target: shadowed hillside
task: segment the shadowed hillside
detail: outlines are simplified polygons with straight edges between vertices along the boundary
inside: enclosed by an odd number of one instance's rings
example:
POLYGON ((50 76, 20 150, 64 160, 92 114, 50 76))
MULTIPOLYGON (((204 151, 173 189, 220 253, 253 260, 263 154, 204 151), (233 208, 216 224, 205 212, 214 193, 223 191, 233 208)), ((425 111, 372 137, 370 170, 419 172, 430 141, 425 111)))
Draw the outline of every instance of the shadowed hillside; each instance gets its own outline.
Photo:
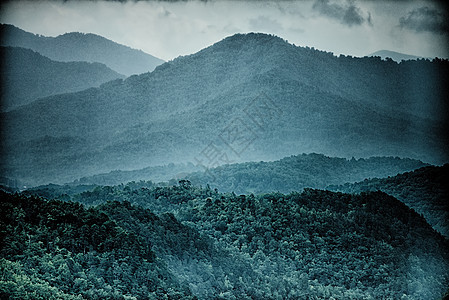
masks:
POLYGON ((97 87, 106 82, 116 79, 124 78, 124 76, 113 71, 104 65, 98 63, 76 62, 59 62, 53 61, 31 50, 22 48, 12 47, 0 47, 0 51, 1 63, 0 67, 1 73, 1 110, 9 110, 29 103, 39 98, 57 94, 80 91, 92 87, 97 87))
POLYGON ((141 51, 119 44, 100 36, 93 34, 87 34, 75 32, 71 33, 67 33, 56 37, 47 37, 40 35, 36 35, 22 30, 11 25, 1 24, 0 30, 1 46, 8 46, 29 48, 53 60, 66 62, 73 61, 100 62, 119 73, 128 76, 152 71, 156 66, 162 64, 164 61, 141 51))
POLYGON ((408 172, 387 178, 378 178, 368 179, 352 184, 348 183, 340 186, 331 186, 329 189, 351 193, 356 193, 379 190, 389 194, 395 197, 403 202, 420 214, 424 216, 433 227, 444 235, 449 238, 449 191, 448 187, 449 177, 449 164, 440 167, 436 166, 430 166, 421 168, 412 172, 408 172))
POLYGON ((323 189, 332 184, 360 181, 366 178, 384 177, 419 168, 426 165, 420 161, 414 160, 389 157, 374 157, 366 159, 355 159, 333 158, 318 154, 303 154, 296 156, 287 157, 278 161, 268 162, 251 162, 221 166, 204 172, 197 172, 186 176, 193 184, 204 186, 208 184, 222 192, 234 192, 240 194, 276 192, 282 192, 301 191, 305 188, 319 188, 323 189))

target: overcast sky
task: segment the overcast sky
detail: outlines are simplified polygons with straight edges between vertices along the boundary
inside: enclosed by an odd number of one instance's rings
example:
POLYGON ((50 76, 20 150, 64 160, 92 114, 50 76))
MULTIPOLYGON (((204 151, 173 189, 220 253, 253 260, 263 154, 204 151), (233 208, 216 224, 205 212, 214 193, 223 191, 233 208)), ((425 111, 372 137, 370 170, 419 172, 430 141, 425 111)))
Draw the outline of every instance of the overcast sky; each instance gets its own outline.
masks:
POLYGON ((297 45, 309 46, 339 54, 362 56, 384 49, 427 57, 449 57, 447 45, 449 33, 446 10, 435 1, 361 1, 343 0, 283 1, 207 1, 52 1, 13 1, 1 5, 0 23, 12 24, 27 31, 48 36, 54 36, 73 31, 96 33, 116 42, 144 51, 165 60, 170 60, 178 56, 194 53, 232 34, 246 32, 262 32, 275 34, 297 45))

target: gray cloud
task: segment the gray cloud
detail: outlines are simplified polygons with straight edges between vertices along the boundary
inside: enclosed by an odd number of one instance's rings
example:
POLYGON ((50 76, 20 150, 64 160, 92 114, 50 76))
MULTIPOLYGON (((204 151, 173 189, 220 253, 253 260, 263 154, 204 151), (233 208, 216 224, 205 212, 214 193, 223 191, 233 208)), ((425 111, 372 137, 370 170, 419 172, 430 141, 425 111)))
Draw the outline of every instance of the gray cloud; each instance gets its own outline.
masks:
POLYGON ((340 23, 348 26, 359 25, 363 24, 366 21, 371 25, 371 18, 370 14, 366 20, 363 14, 360 8, 355 5, 353 1, 348 0, 345 2, 331 3, 330 0, 316 0, 313 5, 313 9, 317 11, 322 15, 324 15, 340 21, 340 23))
POLYGON ((355 56, 363 56, 381 49, 403 52, 425 57, 449 57, 447 42, 449 36, 432 32, 422 34, 414 30, 402 29, 399 25, 399 18, 404 17, 404 27, 410 12, 419 7, 426 6, 442 11, 439 4, 430 0, 422 4, 421 0, 411 1, 350 1, 346 0, 312 1, 291 1, 257 0, 235 1, 211 0, 206 2, 198 0, 188 1, 145 1, 129 0, 124 2, 88 1, 27 1, 0 1, 0 22, 14 25, 27 31, 48 36, 55 36, 68 32, 91 32, 136 49, 140 49, 165 60, 169 60, 181 55, 194 53, 232 34, 253 31, 272 33, 300 46, 312 46, 318 49, 355 56), (323 22, 323 17, 335 23, 330 26, 329 22, 323 22))
POLYGON ((404 28, 418 32, 431 32, 439 34, 445 34, 449 33, 448 16, 446 13, 425 6, 425 7, 416 8, 409 12, 407 16, 404 16, 399 19, 399 27, 404 28))

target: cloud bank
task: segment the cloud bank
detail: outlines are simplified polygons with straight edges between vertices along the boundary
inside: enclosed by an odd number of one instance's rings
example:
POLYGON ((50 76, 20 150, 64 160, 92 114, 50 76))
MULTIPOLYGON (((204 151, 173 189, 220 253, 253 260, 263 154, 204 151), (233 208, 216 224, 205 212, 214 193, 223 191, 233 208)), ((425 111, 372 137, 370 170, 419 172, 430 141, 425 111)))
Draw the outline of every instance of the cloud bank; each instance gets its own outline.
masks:
POLYGON ((399 21, 400 27, 418 32, 430 32, 440 34, 449 34, 448 16, 447 12, 443 11, 438 11, 434 9, 424 6, 411 10, 407 15, 408 16, 401 17, 399 21))
POLYGON ((349 26, 361 25, 366 22, 371 24, 371 15, 367 13, 367 17, 363 16, 365 15, 360 8, 356 6, 354 1, 349 0, 345 2, 330 2, 330 0, 316 0, 313 5, 313 9, 317 11, 321 14, 332 18, 338 20, 342 24, 349 26))

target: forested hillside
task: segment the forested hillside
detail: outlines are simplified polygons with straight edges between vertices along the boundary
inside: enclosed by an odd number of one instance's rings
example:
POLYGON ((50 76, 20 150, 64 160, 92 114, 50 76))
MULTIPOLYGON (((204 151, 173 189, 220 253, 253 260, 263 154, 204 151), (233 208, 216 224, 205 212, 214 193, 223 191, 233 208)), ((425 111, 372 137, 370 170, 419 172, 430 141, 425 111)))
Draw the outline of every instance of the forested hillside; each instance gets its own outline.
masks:
MULTIPOLYGON (((189 299, 188 288, 180 286, 167 269, 166 265, 156 257, 150 243, 141 236, 120 226, 102 210, 120 207, 129 208, 127 204, 109 203, 104 207, 86 209, 78 203, 71 202, 49 201, 37 198, 1 193, 1 259, 0 299, 124 299, 132 295, 138 299, 159 298, 168 296, 189 299)), ((140 210, 138 216, 150 224, 160 219, 149 212, 140 210)), ((164 225, 160 228, 155 224, 160 233, 165 234, 164 225)), ((163 222, 165 226, 171 226, 170 222, 163 222)))
POLYGON ((447 183, 449 178, 448 167, 428 166, 420 161, 388 157, 375 157, 367 159, 355 159, 333 158, 317 154, 302 155, 287 157, 281 160, 272 162, 253 162, 221 166, 204 172, 197 172, 188 174, 179 173, 178 180, 172 179, 168 182, 150 181, 141 181, 162 176, 169 179, 170 170, 175 171, 182 170, 182 165, 177 166, 153 167, 128 172, 118 171, 80 179, 67 185, 46 185, 28 189, 25 193, 40 195, 48 198, 72 196, 87 191, 91 191, 99 185, 106 184, 112 185, 126 183, 124 179, 135 180, 128 186, 151 188, 175 183, 182 177, 194 185, 217 189, 221 192, 234 192, 238 194, 257 194, 271 192, 279 192, 288 193, 293 191, 300 192, 305 188, 314 188, 327 189, 349 193, 356 193, 380 190, 395 197, 426 218, 427 222, 436 230, 446 236, 448 232, 449 207, 447 183), (409 170, 414 172, 405 172, 409 170))
POLYGON ((274 160, 296 153, 323 153, 330 156, 349 157, 392 156, 409 157, 432 163, 447 162, 446 101, 448 64, 447 60, 393 62, 370 57, 357 58, 334 55, 313 49, 294 46, 278 37, 264 34, 236 34, 192 55, 177 58, 158 67, 152 72, 106 83, 99 88, 45 98, 24 107, 2 115, 2 143, 5 159, 1 167, 4 176, 15 178, 33 185, 51 182, 63 183, 79 178, 120 169, 129 170, 150 166, 181 162, 199 163, 209 168, 222 164, 249 161, 274 160), (203 154, 215 150, 215 159, 209 159, 203 154))
POLYGON ((49 201, 35 196, 1 193, 1 241, 2 277, 0 281, 0 296, 26 299, 56 295, 61 299, 98 299, 103 298, 126 299, 133 297, 140 299, 168 297, 175 299, 183 299, 195 296, 201 299, 260 299, 287 298, 318 299, 328 298, 345 299, 440 299, 447 290, 449 262, 447 241, 430 227, 422 217, 394 198, 381 192, 365 193, 354 195, 307 189, 303 193, 252 195, 221 194, 211 190, 193 187, 188 181, 180 181, 179 185, 168 187, 146 187, 135 183, 113 187, 97 187, 92 191, 64 197, 90 206, 86 208, 78 203, 58 200, 49 201))
POLYGON ((13 47, 0 47, 0 54, 1 60, 0 65, 1 95, 0 107, 1 111, 10 110, 19 106, 27 104, 39 98, 57 94, 80 91, 92 87, 97 87, 106 82, 116 79, 124 78, 124 76, 99 63, 75 62, 59 62, 53 61, 29 49, 13 47))
POLYGON ((107 173, 97 174, 90 176, 86 176, 69 183, 71 185, 91 184, 100 185, 113 185, 124 184, 133 181, 151 181, 155 183, 166 182, 179 179, 184 178, 187 174, 204 169, 199 166, 191 163, 183 164, 175 164, 171 163, 163 166, 152 166, 141 169, 125 171, 121 170, 115 170, 107 173))
POLYGON ((220 192, 251 193, 263 193, 277 191, 287 193, 293 191, 301 191, 304 187, 315 188, 324 188, 331 184, 341 184, 358 181, 368 178, 380 178, 394 175, 419 168, 428 165, 418 160, 403 159, 396 157, 375 157, 364 159, 350 159, 330 157, 320 154, 304 154, 287 157, 280 160, 269 162, 251 162, 225 165, 205 170, 200 165, 188 164, 170 164, 163 166, 148 167, 141 169, 128 171, 116 170, 106 173, 89 176, 73 181, 70 185, 90 184, 101 185, 116 185, 133 181, 151 181, 155 183, 166 182, 176 182, 180 179, 188 179, 196 186, 205 186, 209 184, 212 188, 217 188, 220 192))
POLYGON ((119 44, 100 36, 93 34, 87 34, 76 32, 68 33, 55 37, 48 37, 27 32, 8 24, 0 24, 1 45, 26 48, 31 49, 53 60, 65 62, 77 61, 96 62, 102 63, 117 72, 128 76, 152 71, 157 66, 163 63, 164 61, 142 51, 138 50, 119 44))
POLYGON ((380 190, 395 197, 426 218, 430 225, 444 235, 449 238, 449 190, 448 186, 449 178, 449 164, 442 166, 427 166, 414 171, 386 178, 380 178, 366 179, 357 183, 352 184, 348 183, 343 185, 329 187, 330 189, 349 193, 356 193, 380 190))
POLYGON ((427 164, 417 160, 388 157, 373 157, 365 159, 351 159, 328 157, 321 154, 303 154, 295 156, 286 157, 280 160, 271 162, 254 162, 226 165, 200 172, 195 172, 184 177, 195 185, 210 186, 222 192, 234 192, 240 194, 276 192, 277 191, 285 193, 296 191, 300 191, 304 188, 317 188, 324 189, 329 185, 360 181, 366 178, 382 178, 417 169, 427 164))

